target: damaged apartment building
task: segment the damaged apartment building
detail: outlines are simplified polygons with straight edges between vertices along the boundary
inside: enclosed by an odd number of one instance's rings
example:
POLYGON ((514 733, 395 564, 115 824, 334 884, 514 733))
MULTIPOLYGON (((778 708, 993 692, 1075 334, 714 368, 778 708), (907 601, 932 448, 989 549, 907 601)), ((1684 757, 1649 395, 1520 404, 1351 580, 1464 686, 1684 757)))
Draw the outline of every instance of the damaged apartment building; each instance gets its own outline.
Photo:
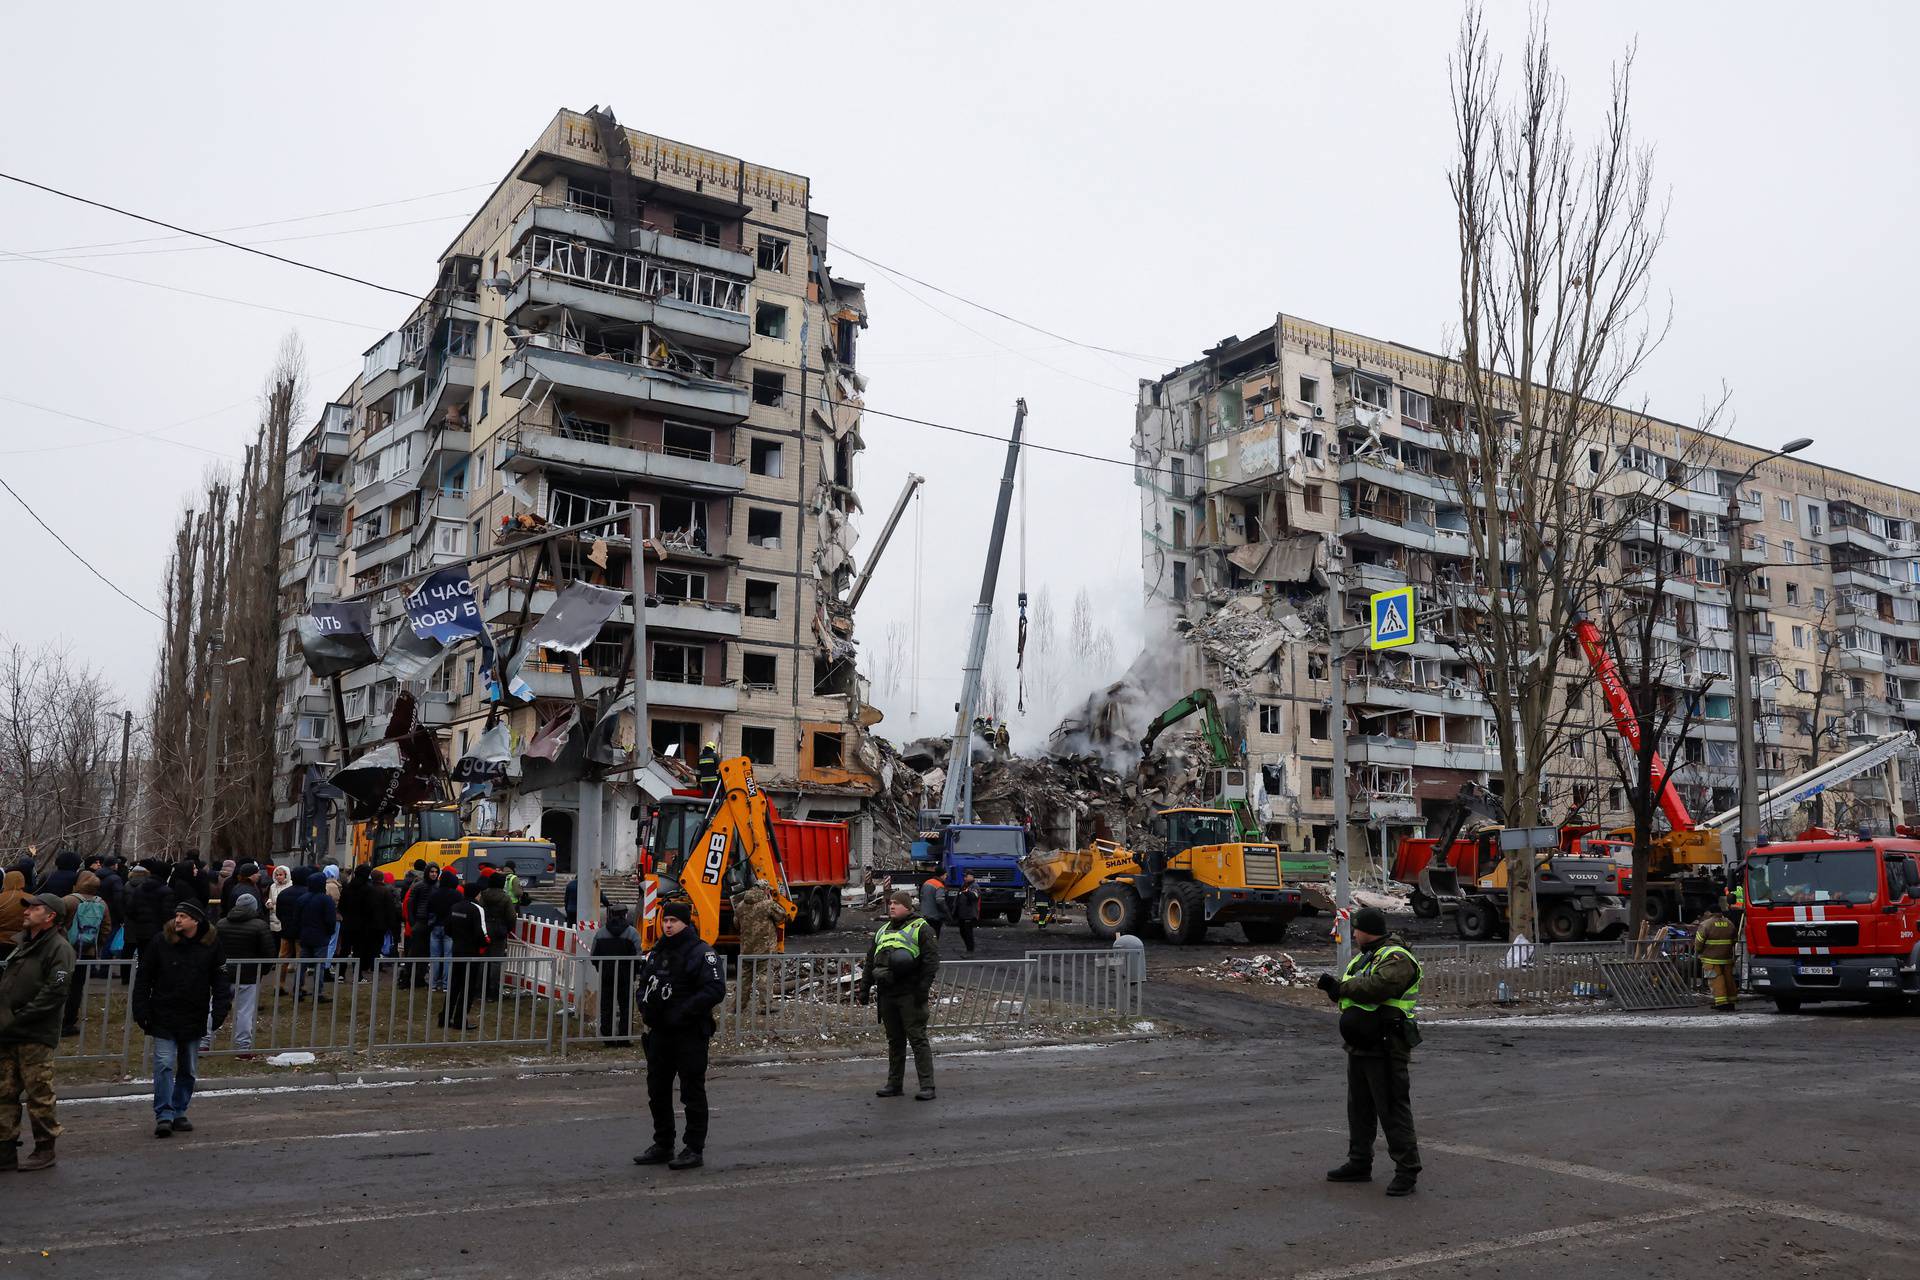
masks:
MULTIPOLYGON (((1144 583, 1151 614, 1169 614, 1182 640, 1182 687, 1212 686, 1246 752, 1268 832, 1299 847, 1328 847, 1334 799, 1327 630, 1330 615, 1357 626, 1372 593, 1413 584, 1424 616, 1418 643, 1371 654, 1357 634, 1345 658, 1350 819, 1376 851, 1423 829, 1469 780, 1498 788, 1500 761, 1491 713, 1472 667, 1449 640, 1475 624, 1474 601, 1487 586, 1474 567, 1443 425, 1464 409, 1444 393, 1460 381, 1444 360, 1419 350, 1281 316, 1260 334, 1223 341, 1194 362, 1141 387, 1134 434, 1144 583), (1343 585, 1341 606, 1329 609, 1331 581, 1343 585)), ((1769 566, 1750 580, 1749 622, 1762 790, 1878 735, 1920 724, 1920 494, 1717 438, 1639 417, 1644 433, 1618 459, 1622 490, 1661 494, 1624 533, 1613 587, 1658 614, 1657 642, 1669 658, 1660 678, 1695 702, 1685 738, 1663 744, 1683 796, 1697 818, 1735 806, 1738 786, 1725 514, 1737 483, 1749 561, 1769 566), (1648 567, 1657 556, 1665 566, 1656 600, 1648 567)), ((1577 732, 1546 772, 1547 812, 1610 825, 1631 821, 1622 783, 1603 753, 1611 729, 1600 697, 1582 697, 1583 672, 1569 672, 1567 707, 1577 732)), ((1887 826, 1912 810, 1916 798, 1871 775, 1846 784, 1837 817, 1887 826)))
MULTIPOLYGON (((638 545, 624 522, 473 564, 470 577, 488 627, 506 643, 573 579, 627 591, 638 579, 646 603, 648 736, 655 755, 691 761, 707 741, 752 760, 762 783, 791 812, 850 817, 876 785, 869 708, 845 598, 852 581, 857 456, 863 447, 858 337, 867 324, 863 288, 827 271, 827 218, 813 210, 808 178, 635 131, 598 109, 559 112, 442 254, 435 287, 405 323, 366 352, 361 374, 329 404, 291 459, 282 582, 289 614, 282 706, 278 838, 299 848, 314 805, 301 802, 311 764, 339 760, 329 698, 302 670, 291 621, 308 600, 373 592, 381 650, 402 625, 407 576, 492 552, 532 533, 621 512, 641 514, 638 545)), ((399 695, 410 692, 449 760, 460 757, 488 723, 483 672, 470 645, 410 689, 379 665, 344 678, 346 730, 356 746, 378 738, 399 695)), ((575 784, 499 796, 499 827, 552 838, 567 863, 579 810, 575 784)), ((534 651, 518 669, 536 701, 507 713, 518 745, 576 696, 561 655, 534 651)), ((588 698, 614 687, 630 660, 631 610, 623 606, 580 660, 588 698)), ((616 850, 632 849, 631 787, 611 786, 605 827, 616 850)))

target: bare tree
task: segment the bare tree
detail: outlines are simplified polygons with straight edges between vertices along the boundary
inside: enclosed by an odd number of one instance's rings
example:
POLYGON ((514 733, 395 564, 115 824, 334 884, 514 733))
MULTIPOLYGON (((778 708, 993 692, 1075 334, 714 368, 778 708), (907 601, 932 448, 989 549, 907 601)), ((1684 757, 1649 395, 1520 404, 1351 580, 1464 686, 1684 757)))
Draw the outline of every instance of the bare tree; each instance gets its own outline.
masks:
POLYGON ((121 705, 118 697, 99 674, 56 647, 30 649, 0 639, 0 852, 9 864, 22 855, 32 855, 44 869, 63 849, 82 854, 107 848, 111 841, 112 782, 120 745, 121 705))
MULTIPOLYGON (((1664 210, 1654 199, 1651 154, 1633 139, 1630 108, 1632 50, 1616 65, 1598 139, 1585 145, 1575 135, 1565 84, 1553 61, 1544 17, 1535 17, 1526 39, 1519 83, 1509 99, 1489 50, 1484 14, 1475 6, 1464 17, 1450 75, 1457 152, 1450 176, 1458 238, 1459 361, 1444 373, 1434 417, 1452 463, 1445 480, 1465 517, 1460 648, 1489 702, 1509 822, 1527 827, 1541 822, 1541 779, 1564 750, 1575 725, 1555 702, 1555 674, 1573 667, 1572 619, 1598 607, 1622 524, 1638 514, 1607 495, 1642 486, 1631 472, 1660 434, 1645 416, 1624 407, 1632 383, 1665 329, 1649 314, 1649 272, 1664 235, 1664 210)), ((1529 882, 1517 854, 1509 856, 1513 930, 1538 936, 1529 882)))
POLYGON ((1035 594, 1031 613, 1027 657, 1028 705, 1037 710, 1042 723, 1051 723, 1056 712, 1062 683, 1061 658, 1055 613, 1050 588, 1043 584, 1035 594))
POLYGON ((897 620, 887 624, 880 647, 872 666, 872 686, 875 693, 890 700, 896 695, 905 676, 908 644, 907 625, 897 620))

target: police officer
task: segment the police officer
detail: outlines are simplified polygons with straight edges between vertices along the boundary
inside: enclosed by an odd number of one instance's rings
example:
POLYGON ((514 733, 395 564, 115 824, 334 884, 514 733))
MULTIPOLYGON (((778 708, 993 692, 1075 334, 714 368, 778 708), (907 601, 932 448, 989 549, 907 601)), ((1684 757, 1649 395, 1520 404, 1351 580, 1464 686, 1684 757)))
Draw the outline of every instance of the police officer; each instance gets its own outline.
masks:
POLYGON ((888 920, 880 926, 867 954, 857 994, 860 1004, 867 1004, 876 986, 879 990, 879 1019, 887 1035, 889 1060, 887 1083, 876 1096, 895 1097, 903 1095, 906 1048, 911 1045, 919 1086, 915 1100, 926 1101, 935 1099, 933 1059, 927 1032, 931 989, 940 959, 935 933, 915 911, 915 901, 911 890, 896 890, 888 902, 888 920))
POLYGON ((1734 955, 1738 929, 1727 914, 1723 902, 1717 902, 1697 923, 1692 947, 1700 959, 1713 996, 1713 1007, 1716 1012, 1737 1012, 1738 985, 1734 972, 1734 955))
POLYGON ((647 953, 640 972, 642 1017, 646 1030, 641 1039, 647 1062, 647 1087, 653 1127, 653 1144, 633 1160, 640 1165, 664 1164, 673 1171, 700 1167, 709 1122, 705 1080, 710 1039, 716 1029, 712 1012, 725 998, 726 986, 720 960, 692 927, 691 904, 677 900, 661 905, 663 938, 647 953), (684 1143, 678 1154, 674 1154, 673 1085, 678 1079, 685 1118, 684 1143))
POLYGON ((709 740, 704 745, 697 762, 697 774, 699 786, 706 796, 711 797, 718 791, 720 780, 719 766, 720 758, 717 744, 709 740))
POLYGON ((1348 1056, 1347 1103, 1350 1139, 1347 1162, 1326 1174, 1332 1182, 1370 1182, 1376 1129, 1384 1129, 1388 1150, 1397 1170, 1385 1193, 1397 1197, 1413 1193, 1421 1166, 1410 1102, 1410 1062, 1412 1050, 1420 1041, 1415 1016, 1421 973, 1419 963, 1397 935, 1390 934, 1383 911, 1365 907, 1352 918, 1352 935, 1357 948, 1342 978, 1323 973, 1319 985, 1341 1009, 1340 1028, 1348 1056))

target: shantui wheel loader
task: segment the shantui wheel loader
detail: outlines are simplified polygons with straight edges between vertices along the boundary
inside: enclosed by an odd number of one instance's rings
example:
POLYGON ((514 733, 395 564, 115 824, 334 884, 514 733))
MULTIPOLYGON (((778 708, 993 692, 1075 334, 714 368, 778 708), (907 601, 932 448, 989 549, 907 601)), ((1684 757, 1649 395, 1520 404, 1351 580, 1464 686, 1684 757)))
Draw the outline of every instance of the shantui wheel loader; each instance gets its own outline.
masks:
POLYGON ((1279 943, 1302 906, 1300 891, 1283 886, 1279 849, 1275 844, 1244 842, 1237 833, 1235 814, 1229 809, 1184 807, 1164 810, 1154 818, 1154 832, 1164 843, 1159 849, 1138 851, 1098 839, 1088 849, 1029 854, 1021 865, 1034 888, 1057 902, 1085 902, 1090 932, 1100 940, 1157 929, 1176 946, 1200 941, 1209 927, 1238 923, 1251 944, 1279 943))

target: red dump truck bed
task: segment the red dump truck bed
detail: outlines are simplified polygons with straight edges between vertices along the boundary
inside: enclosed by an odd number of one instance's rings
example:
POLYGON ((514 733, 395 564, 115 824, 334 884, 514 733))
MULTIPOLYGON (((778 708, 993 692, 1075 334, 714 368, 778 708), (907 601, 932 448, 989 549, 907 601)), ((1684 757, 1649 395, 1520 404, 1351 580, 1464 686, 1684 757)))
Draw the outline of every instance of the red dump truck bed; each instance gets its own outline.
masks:
POLYGON ((790 884, 844 886, 847 882, 849 863, 848 826, 843 823, 775 818, 774 826, 781 859, 790 884))
MULTIPOLYGON (((1420 872, 1430 865, 1435 843, 1434 839, 1426 837, 1405 837, 1397 845, 1392 878, 1406 884, 1418 884, 1420 872)), ((1456 840, 1451 847, 1449 861, 1463 883, 1474 880, 1478 873, 1478 848, 1473 840, 1456 840)))

